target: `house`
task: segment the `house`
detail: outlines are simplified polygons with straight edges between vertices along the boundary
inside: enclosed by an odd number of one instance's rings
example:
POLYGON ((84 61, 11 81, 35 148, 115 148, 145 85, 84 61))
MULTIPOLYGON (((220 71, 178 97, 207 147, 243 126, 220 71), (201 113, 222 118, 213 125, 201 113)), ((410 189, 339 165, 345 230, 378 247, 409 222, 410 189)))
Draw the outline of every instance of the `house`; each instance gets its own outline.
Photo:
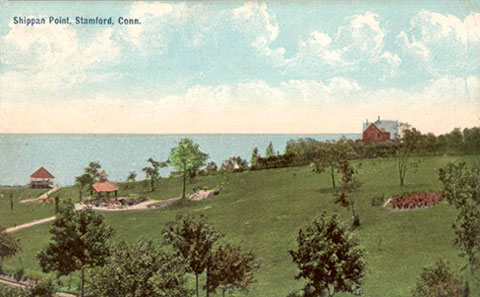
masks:
POLYGON ((115 183, 108 180, 108 176, 105 171, 103 171, 99 173, 99 177, 95 183, 92 186, 98 196, 104 196, 102 195, 110 196, 110 193, 114 193, 114 196, 117 197, 118 189, 117 185, 115 183))
POLYGON ((381 120, 379 115, 378 120, 370 124, 367 118, 366 122, 363 124, 362 143, 375 142, 379 142, 392 141, 397 140, 399 136, 398 129, 399 125, 398 121, 391 121, 381 120))
POLYGON ((30 176, 30 180, 29 187, 32 188, 52 188, 53 186, 53 182, 54 176, 50 173, 43 167, 41 167, 31 175, 30 176))
MULTIPOLYGON (((385 120, 381 120, 379 115, 378 118, 373 124, 378 128, 383 131, 389 132, 390 134, 390 140, 394 140, 398 139, 399 135, 399 122, 397 121, 385 120)), ((363 123, 363 128, 362 132, 364 132, 372 123, 369 123, 368 118, 364 124, 363 123)))

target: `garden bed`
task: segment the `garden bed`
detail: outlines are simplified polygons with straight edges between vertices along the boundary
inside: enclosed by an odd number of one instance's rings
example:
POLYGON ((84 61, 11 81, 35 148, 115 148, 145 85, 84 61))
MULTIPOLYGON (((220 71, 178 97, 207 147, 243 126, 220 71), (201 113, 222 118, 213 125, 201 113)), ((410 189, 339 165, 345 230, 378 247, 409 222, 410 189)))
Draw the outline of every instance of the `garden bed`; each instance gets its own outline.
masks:
POLYGON ((440 202, 445 198, 442 192, 430 192, 422 193, 413 192, 409 193, 405 193, 389 199, 383 206, 398 210, 410 210, 430 207, 440 202))

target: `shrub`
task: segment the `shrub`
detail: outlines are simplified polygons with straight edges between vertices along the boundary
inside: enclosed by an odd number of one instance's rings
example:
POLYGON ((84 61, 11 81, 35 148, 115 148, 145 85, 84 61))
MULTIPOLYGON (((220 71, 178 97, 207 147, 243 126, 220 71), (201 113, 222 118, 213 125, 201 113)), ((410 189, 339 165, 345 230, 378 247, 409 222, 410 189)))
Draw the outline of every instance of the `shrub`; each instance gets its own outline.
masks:
POLYGON ((413 297, 469 297, 469 292, 468 283, 466 283, 460 275, 451 271, 450 267, 443 260, 439 259, 433 266, 424 268, 420 276, 412 293, 413 297))
POLYGON ((372 198, 371 203, 371 205, 375 207, 380 206, 383 204, 384 200, 384 194, 380 195, 382 196, 377 196, 372 198))
POLYGON ((22 280, 22 279, 24 275, 24 269, 22 268, 18 268, 15 273, 14 278, 18 281, 22 280))
POLYGON ((50 280, 45 280, 40 282, 36 285, 30 290, 30 296, 33 297, 53 297, 56 291, 56 287, 54 283, 50 280))

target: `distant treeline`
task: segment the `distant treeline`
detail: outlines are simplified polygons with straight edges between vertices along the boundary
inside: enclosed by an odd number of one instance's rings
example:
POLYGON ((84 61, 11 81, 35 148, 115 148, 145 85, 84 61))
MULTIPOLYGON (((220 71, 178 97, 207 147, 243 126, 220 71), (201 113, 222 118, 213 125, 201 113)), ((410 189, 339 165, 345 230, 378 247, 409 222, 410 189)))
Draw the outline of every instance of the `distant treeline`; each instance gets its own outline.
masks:
MULTIPOLYGON (((363 143, 359 140, 353 141, 354 140, 341 139, 335 143, 323 142, 308 138, 304 139, 290 140, 287 144, 285 152, 289 159, 293 156, 292 165, 302 165, 311 163, 320 158, 324 151, 324 146, 333 145, 340 143, 347 144, 351 147, 353 154, 349 155, 351 159, 362 159, 380 157, 392 157, 396 155, 401 145, 401 140, 397 141, 377 143, 363 143)), ((431 133, 425 134, 421 134, 421 138, 414 151, 414 155, 422 156, 427 155, 440 155, 449 154, 453 155, 466 154, 476 154, 480 153, 480 128, 475 127, 473 128, 467 128, 462 131, 458 128, 449 133, 437 136, 431 133)))

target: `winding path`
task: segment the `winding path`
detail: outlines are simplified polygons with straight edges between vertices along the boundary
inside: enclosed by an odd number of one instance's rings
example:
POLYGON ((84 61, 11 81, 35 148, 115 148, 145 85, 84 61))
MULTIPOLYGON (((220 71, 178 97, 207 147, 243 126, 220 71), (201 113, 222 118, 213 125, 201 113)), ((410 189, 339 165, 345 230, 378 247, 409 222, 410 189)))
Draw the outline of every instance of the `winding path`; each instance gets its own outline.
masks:
MULTIPOLYGON (((121 211, 142 210, 163 208, 168 206, 172 204, 181 199, 182 198, 174 198, 169 200, 159 201, 146 201, 132 206, 128 206, 121 208, 92 207, 93 210, 98 211, 121 211)), ((50 222, 55 220, 55 216, 45 218, 32 221, 28 223, 23 224, 13 227, 5 229, 4 233, 11 233, 34 226, 50 222)), ((75 210, 81 210, 87 208, 87 206, 79 203, 75 205, 75 210)))

